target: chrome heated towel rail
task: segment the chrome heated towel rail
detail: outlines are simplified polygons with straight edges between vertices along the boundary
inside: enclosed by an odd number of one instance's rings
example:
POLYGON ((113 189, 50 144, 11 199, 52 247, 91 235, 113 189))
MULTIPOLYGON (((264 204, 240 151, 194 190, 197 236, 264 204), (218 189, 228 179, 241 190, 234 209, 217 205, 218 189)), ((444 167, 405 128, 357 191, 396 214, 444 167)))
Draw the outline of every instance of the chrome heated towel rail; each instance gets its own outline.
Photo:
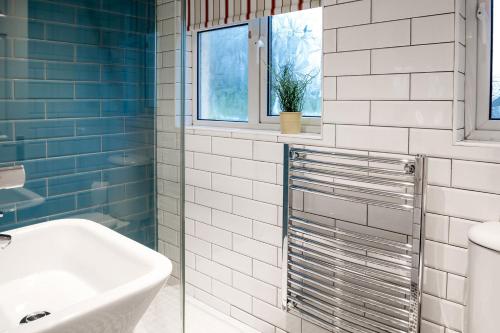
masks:
POLYGON ((426 162, 423 156, 408 158, 394 158, 383 155, 342 153, 326 150, 285 145, 284 164, 283 246, 283 274, 282 305, 285 310, 300 316, 335 333, 418 333, 419 329, 423 260, 423 237, 424 229, 426 162))

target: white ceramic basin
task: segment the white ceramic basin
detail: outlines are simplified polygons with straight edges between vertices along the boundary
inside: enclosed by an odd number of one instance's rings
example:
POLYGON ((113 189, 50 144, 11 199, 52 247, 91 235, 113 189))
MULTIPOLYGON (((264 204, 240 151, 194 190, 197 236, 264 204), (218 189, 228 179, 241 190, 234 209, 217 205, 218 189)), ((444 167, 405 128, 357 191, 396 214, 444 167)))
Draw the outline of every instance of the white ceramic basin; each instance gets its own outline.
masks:
POLYGON ((172 270, 171 262, 160 254, 109 229, 91 221, 79 219, 66 219, 43 223, 10 231, 4 233, 12 236, 12 242, 4 249, 0 249, 0 333, 105 333, 132 332, 154 297, 166 281, 172 270), (26 324, 19 324, 24 315, 46 310, 51 314, 26 324))

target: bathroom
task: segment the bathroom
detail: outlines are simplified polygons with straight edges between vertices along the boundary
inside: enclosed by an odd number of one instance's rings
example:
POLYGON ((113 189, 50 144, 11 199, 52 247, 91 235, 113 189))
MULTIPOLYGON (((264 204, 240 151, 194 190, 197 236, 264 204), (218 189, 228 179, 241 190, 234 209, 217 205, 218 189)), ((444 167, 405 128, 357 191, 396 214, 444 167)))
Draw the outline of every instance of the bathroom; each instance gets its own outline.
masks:
POLYGON ((268 333, 484 333, 497 332, 500 259, 500 50, 499 8, 487 0, 0 0, 0 296, 0 333, 82 332, 101 333, 261 332, 268 333))

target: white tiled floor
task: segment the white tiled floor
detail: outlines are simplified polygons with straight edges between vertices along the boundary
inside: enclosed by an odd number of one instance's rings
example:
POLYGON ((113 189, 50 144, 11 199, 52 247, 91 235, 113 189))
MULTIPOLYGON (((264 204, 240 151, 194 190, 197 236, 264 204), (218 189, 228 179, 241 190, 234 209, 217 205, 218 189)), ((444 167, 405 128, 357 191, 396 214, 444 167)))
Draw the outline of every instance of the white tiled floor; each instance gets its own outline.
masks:
MULTIPOLYGON (((173 286, 168 286, 160 292, 136 328, 135 333, 180 333, 180 315, 179 292, 178 288, 173 286)), ((259 332, 234 319, 219 312, 213 309, 191 297, 187 295, 186 300, 186 333, 259 333, 259 332)))

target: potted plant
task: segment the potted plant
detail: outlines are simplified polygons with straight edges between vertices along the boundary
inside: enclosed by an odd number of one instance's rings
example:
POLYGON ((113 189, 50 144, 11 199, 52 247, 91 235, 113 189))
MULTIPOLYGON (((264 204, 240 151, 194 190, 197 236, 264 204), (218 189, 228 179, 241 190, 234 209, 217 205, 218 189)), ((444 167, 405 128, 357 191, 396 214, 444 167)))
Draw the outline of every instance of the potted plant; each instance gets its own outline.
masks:
POLYGON ((306 92, 309 85, 316 75, 304 74, 296 72, 294 61, 288 61, 273 71, 273 76, 272 85, 281 110, 280 115, 280 123, 281 133, 286 134, 295 134, 301 132, 301 116, 306 92))

